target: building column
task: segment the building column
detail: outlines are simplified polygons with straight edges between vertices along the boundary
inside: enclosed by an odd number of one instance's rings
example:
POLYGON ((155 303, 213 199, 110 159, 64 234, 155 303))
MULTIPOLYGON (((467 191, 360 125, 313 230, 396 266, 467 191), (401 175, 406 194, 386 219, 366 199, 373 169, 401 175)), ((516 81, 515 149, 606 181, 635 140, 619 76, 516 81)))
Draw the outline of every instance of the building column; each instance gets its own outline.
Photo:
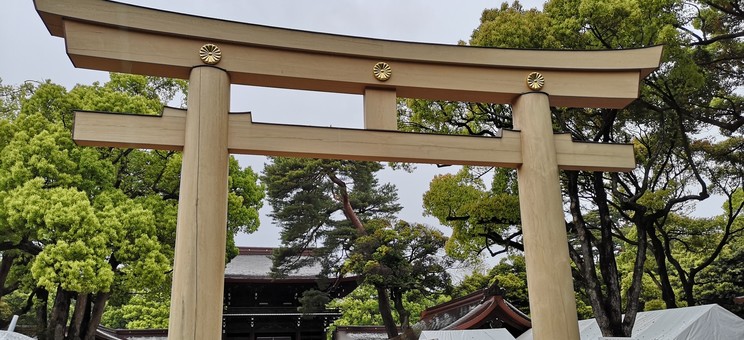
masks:
POLYGON ((229 76, 224 70, 208 65, 192 69, 189 81, 188 103, 179 199, 173 279, 169 327, 169 340, 221 339, 227 217, 228 163, 229 156, 227 146, 230 87, 229 76))
POLYGON ((520 130, 522 150, 522 164, 517 168, 518 174, 519 196, 530 308, 534 340, 560 339, 565 340, 579 340, 578 324, 575 297, 571 272, 562 196, 561 192, 548 95, 541 92, 531 92, 520 95, 512 105, 513 111, 514 128, 520 130))

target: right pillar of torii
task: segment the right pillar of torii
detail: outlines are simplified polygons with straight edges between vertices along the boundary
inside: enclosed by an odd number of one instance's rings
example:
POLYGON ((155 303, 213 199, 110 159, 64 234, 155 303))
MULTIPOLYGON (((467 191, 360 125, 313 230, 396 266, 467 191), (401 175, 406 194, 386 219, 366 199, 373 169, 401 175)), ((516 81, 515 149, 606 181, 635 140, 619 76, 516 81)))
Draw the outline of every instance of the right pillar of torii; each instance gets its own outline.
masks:
POLYGON ((520 205, 534 339, 541 340, 579 340, 579 333, 558 170, 631 171, 635 166, 632 146, 573 142, 569 135, 553 134, 550 107, 623 108, 638 97, 639 81, 659 66, 661 47, 617 51, 564 51, 496 49, 397 42, 294 31, 184 15, 101 0, 35 0, 36 8, 50 33, 64 38, 68 55, 76 67, 190 80, 187 112, 167 108, 160 117, 76 112, 73 136, 79 145, 184 150, 169 338, 176 340, 219 339, 221 332, 227 189, 227 161, 228 153, 418 163, 476 165, 517 168, 520 205), (235 84, 364 95, 365 129, 361 130, 253 123, 250 115, 229 114, 229 84, 235 84), (396 101, 398 97, 513 105, 515 131, 503 131, 501 137, 455 136, 397 132, 396 101))
POLYGON ((529 299, 534 339, 579 339, 576 305, 562 202, 556 147, 554 142, 550 108, 548 94, 541 92, 527 92, 518 97, 512 106, 514 128, 520 131, 523 162, 517 169, 521 220, 529 299))

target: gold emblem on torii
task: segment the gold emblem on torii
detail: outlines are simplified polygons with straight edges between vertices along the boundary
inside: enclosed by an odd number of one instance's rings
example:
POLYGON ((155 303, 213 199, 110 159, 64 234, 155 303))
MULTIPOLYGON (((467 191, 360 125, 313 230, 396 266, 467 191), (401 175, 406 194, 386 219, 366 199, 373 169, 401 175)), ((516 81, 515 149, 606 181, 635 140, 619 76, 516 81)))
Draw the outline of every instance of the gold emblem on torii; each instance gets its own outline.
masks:
POLYGON ((537 91, 542 89, 545 83, 545 79, 543 75, 541 73, 537 72, 531 72, 527 77, 526 82, 528 87, 534 91, 537 91))
POLYGON ((390 65, 388 63, 384 62, 379 62, 374 65, 373 70, 373 74, 376 79, 380 81, 386 81, 390 79, 392 75, 392 69, 390 65))
POLYGON ((201 47, 199 51, 200 58, 203 63, 210 65, 216 65, 220 61, 222 56, 221 51, 219 47, 215 45, 210 43, 211 44, 206 44, 201 47))

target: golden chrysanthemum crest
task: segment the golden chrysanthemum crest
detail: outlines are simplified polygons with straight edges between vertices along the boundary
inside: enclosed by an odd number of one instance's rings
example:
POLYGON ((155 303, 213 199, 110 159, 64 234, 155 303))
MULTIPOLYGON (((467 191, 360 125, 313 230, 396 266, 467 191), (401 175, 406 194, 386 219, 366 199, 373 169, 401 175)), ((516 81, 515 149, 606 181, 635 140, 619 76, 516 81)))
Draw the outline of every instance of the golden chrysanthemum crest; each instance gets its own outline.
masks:
POLYGON ((392 69, 390 65, 388 63, 384 62, 379 62, 374 65, 373 70, 373 74, 376 79, 380 81, 386 81, 391 78, 392 74, 392 69))
POLYGON ((545 79, 543 75, 537 72, 531 72, 527 77, 526 82, 528 87, 532 90, 536 91, 542 89, 545 83, 545 79))
POLYGON ((200 48, 199 53, 201 59, 205 64, 212 65, 217 64, 221 59, 222 55, 221 51, 219 47, 215 45, 210 43, 204 45, 200 48))

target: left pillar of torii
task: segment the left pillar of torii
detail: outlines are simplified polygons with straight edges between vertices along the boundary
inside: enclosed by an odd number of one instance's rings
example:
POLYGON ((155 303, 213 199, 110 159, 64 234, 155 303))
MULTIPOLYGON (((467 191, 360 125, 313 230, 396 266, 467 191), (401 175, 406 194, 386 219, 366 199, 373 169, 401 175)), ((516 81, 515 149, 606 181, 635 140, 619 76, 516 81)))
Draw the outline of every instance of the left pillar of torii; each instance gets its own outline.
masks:
POLYGON ((176 238, 173 281, 169 326, 169 339, 210 339, 221 333, 227 215, 228 173, 228 115, 230 99, 230 84, 227 72, 211 65, 192 68, 189 79, 188 104, 185 127, 176 238))

